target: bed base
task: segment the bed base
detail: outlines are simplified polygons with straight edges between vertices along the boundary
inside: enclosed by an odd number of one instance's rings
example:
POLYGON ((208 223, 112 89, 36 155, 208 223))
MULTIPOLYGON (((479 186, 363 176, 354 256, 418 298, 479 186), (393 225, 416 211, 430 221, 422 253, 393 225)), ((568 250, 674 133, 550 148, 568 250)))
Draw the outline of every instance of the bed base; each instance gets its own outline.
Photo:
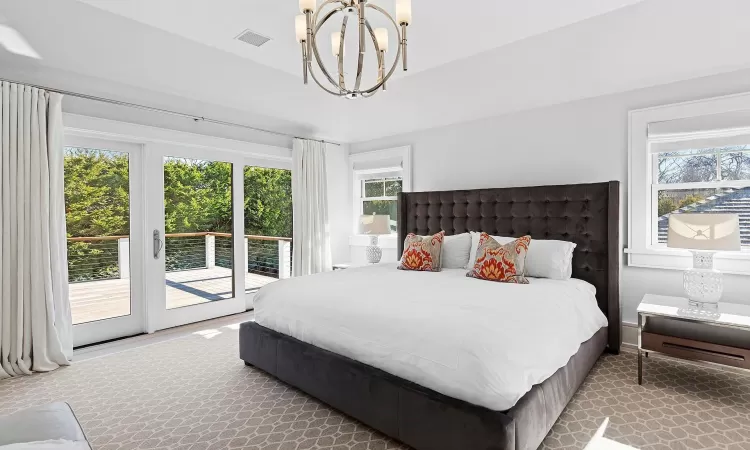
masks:
POLYGON ((246 322, 240 326, 240 356, 247 365, 255 366, 373 428, 418 450, 529 450, 538 448, 607 345, 607 328, 602 328, 573 355, 567 364, 542 383, 534 386, 512 409, 504 412, 494 411, 446 396, 362 363, 317 347, 251 322, 246 322))

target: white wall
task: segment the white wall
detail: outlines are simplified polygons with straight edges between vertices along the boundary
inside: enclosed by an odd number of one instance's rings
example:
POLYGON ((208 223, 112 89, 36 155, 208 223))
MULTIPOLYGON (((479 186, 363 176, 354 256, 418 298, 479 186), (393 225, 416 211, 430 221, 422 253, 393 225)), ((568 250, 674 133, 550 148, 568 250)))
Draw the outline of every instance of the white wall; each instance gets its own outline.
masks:
MULTIPOLYGON (((750 70, 736 72, 574 102, 355 144, 350 145, 351 153, 412 144, 413 172, 414 191, 594 182, 617 180, 622 182, 623 245, 627 245, 627 114, 629 110, 735 93, 750 91, 750 70)), ((626 267, 622 270, 621 297, 623 322, 637 321, 636 308, 645 292, 669 295, 682 295, 682 275, 680 271, 671 271, 626 267)), ((725 275, 725 298, 732 301, 750 303, 745 293, 750 291, 750 277, 725 275)))

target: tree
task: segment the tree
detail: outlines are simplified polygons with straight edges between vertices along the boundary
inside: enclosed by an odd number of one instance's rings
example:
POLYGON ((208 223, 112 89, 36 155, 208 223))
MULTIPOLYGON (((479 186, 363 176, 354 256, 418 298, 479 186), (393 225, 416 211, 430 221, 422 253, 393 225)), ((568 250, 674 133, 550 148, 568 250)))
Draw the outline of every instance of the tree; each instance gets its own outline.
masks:
POLYGON ((268 235, 280 237, 292 237, 292 208, 291 171, 286 170, 258 167, 245 167, 244 171, 245 223, 245 233, 251 235, 268 235))

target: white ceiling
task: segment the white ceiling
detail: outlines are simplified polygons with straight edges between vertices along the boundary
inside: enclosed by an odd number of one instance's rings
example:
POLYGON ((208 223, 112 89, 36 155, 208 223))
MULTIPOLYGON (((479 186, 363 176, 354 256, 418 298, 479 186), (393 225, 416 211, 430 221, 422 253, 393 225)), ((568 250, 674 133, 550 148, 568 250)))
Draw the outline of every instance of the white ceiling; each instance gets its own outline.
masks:
MULTIPOLYGON (((643 0, 478 0, 471 2, 452 0, 413 0, 414 19, 408 30, 410 56, 410 73, 416 73, 596 16, 643 0)), ((79 0, 83 2, 217 49, 222 50, 301 77, 301 51, 294 34, 294 17, 299 14, 298 0, 79 0), (273 39, 261 48, 255 48, 233 39, 247 28, 273 39)), ((320 50, 329 53, 329 33, 340 28, 341 19, 331 20, 331 26, 320 30, 320 50)), ((373 4, 383 7, 395 17, 395 0, 370 0, 373 4)), ((374 27, 388 27, 388 21, 373 11, 369 17, 374 27)), ((394 40, 395 31, 389 36, 394 40)))
POLYGON ((84 0, 0 0, 0 23, 17 29, 42 58, 38 60, 12 54, 0 48, 0 76, 259 126, 287 133, 310 135, 346 142, 355 142, 465 121, 750 67, 746 43, 750 41, 750 0, 646 0, 641 2, 606 0, 567 0, 485 1, 484 7, 460 8, 461 2, 413 0, 414 23, 410 31, 410 77, 397 73, 386 92, 356 102, 334 98, 313 85, 303 86, 299 77, 300 55, 292 33, 297 0, 84 0), (231 40, 248 27, 275 40, 259 49, 231 40), (117 15, 88 3, 101 4, 118 11, 117 15))

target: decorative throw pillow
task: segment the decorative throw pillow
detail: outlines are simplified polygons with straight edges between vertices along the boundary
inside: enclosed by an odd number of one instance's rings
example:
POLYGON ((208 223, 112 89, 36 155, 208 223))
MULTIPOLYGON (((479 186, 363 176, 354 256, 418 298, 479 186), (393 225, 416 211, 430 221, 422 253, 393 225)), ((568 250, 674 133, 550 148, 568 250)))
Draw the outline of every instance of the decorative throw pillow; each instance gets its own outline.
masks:
POLYGON ((524 236, 504 245, 499 243, 486 233, 481 233, 473 267, 466 276, 486 280, 511 283, 528 284, 528 280, 524 276, 524 268, 526 256, 531 238, 530 236, 524 236))
POLYGON ((398 269, 404 270, 427 271, 440 271, 441 267, 441 250, 445 232, 442 231, 432 236, 421 236, 411 233, 406 236, 404 243, 404 249, 398 269))

